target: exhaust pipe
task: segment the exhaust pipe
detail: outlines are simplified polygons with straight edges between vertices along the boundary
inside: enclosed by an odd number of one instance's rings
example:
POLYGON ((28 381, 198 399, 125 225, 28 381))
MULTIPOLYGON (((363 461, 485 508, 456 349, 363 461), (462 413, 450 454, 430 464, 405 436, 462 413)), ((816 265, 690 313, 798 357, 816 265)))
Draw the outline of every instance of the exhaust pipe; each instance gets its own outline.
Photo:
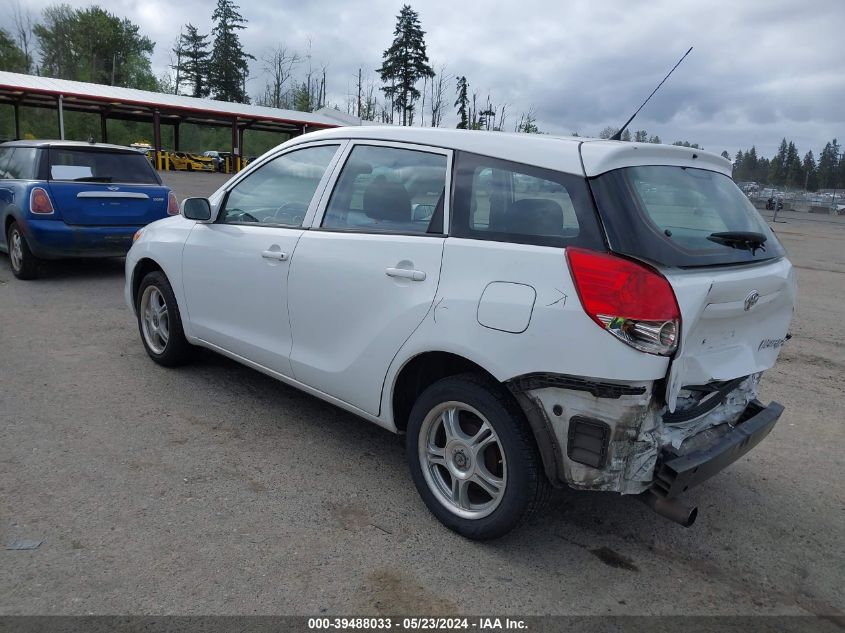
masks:
POLYGON ((696 520, 698 511, 697 507, 688 507, 676 499, 671 499, 659 496, 650 489, 636 496, 638 499, 658 514, 684 527, 690 527, 696 520))

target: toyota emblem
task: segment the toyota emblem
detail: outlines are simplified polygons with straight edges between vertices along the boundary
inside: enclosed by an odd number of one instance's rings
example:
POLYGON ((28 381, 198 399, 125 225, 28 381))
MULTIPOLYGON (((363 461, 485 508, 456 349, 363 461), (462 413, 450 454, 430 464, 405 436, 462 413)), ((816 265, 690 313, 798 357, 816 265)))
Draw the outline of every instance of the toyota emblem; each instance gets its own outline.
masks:
POLYGON ((754 290, 747 295, 744 301, 744 310, 749 311, 758 301, 760 296, 758 291, 754 290))

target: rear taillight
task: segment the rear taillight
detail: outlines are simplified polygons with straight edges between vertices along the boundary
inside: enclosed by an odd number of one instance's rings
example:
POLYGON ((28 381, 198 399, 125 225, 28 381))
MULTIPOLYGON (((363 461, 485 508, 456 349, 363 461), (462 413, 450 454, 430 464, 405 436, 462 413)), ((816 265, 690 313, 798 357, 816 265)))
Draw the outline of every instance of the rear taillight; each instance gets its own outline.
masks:
POLYGON ((47 192, 43 188, 37 187, 32 190, 30 196, 30 211, 34 214, 46 215, 54 213, 54 208, 47 192))
POLYGON ((680 324, 680 313, 674 293, 668 281, 656 271, 644 265, 606 253, 602 253, 576 248, 567 248, 566 253, 572 275, 584 310, 598 325, 634 348, 651 354, 670 355, 677 347, 680 324))
POLYGON ((168 206, 167 211, 168 215, 179 215, 179 205, 178 201, 174 192, 170 191, 168 195, 168 206))

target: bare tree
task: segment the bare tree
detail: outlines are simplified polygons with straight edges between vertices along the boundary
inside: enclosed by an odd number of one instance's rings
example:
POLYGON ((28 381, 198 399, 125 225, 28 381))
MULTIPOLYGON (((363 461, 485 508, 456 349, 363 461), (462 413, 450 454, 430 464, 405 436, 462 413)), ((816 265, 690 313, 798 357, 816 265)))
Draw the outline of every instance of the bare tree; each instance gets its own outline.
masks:
POLYGON ((508 103, 503 103, 498 111, 498 117, 494 126, 494 129, 498 131, 503 131, 505 127, 505 123, 507 119, 506 111, 508 103))
POLYGON ((495 125, 496 115, 496 110, 492 104, 490 95, 488 92, 485 108, 479 113, 478 124, 478 129, 483 128, 488 131, 492 129, 495 125))
POLYGON ((540 132, 536 124, 536 120, 533 105, 526 114, 524 111, 520 116, 514 130, 515 132, 530 133, 540 133, 540 132))
POLYGON ((15 0, 12 10, 15 33, 19 47, 25 56, 27 73, 32 72, 34 64, 35 42, 33 31, 33 24, 34 22, 31 10, 22 8, 19 0, 15 0))
POLYGON ((446 64, 442 64, 437 73, 432 79, 430 86, 430 97, 431 127, 437 127, 441 126, 445 105, 445 96, 447 85, 452 80, 452 75, 446 75, 446 64))
POLYGON ((270 79, 266 87, 265 94, 262 105, 277 108, 287 108, 291 103, 289 83, 294 68, 301 60, 297 53, 288 51, 287 47, 280 44, 273 48, 262 58, 265 72, 269 75, 270 79))
POLYGON ((182 59, 184 54, 183 37, 182 30, 180 27, 180 33, 174 42, 170 57, 170 68, 175 70, 175 80, 167 73, 169 81, 165 83, 163 74, 159 79, 160 88, 165 92, 171 92, 178 95, 182 81, 181 72, 183 65, 182 59))
POLYGON ((377 87, 373 79, 368 76, 367 85, 365 90, 364 109, 361 118, 370 121, 375 121, 378 107, 377 93, 376 91, 377 87))
MULTIPOLYGON (((425 103, 427 91, 428 75, 423 75, 424 84, 423 82, 423 88, 421 92, 421 99, 420 110, 421 114, 420 119, 420 125, 421 127, 425 125, 425 103)), ((411 116, 413 121, 414 106, 412 104, 411 109, 411 116)))

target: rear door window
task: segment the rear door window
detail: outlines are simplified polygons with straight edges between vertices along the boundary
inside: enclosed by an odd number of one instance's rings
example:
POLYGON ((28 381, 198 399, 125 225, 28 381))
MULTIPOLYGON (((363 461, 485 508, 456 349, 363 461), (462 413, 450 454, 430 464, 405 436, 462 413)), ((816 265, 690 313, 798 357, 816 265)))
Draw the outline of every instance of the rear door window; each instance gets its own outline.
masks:
POLYGON ((442 220, 448 159, 447 155, 397 147, 359 145, 354 147, 345 164, 330 199, 322 224, 325 229, 422 234, 431 233, 442 234, 442 220))
POLYGON ((639 166, 612 171, 595 178, 592 184, 599 210, 604 221, 611 248, 617 252, 654 261, 659 264, 682 267, 729 264, 769 259, 783 255, 784 251, 774 234, 747 198, 727 175, 707 170, 674 166, 639 166), (737 240, 723 239, 747 234, 762 236, 765 240, 761 248, 751 248, 737 240))
POLYGON ((159 178, 143 154, 137 153, 53 147, 49 150, 50 170, 50 180, 57 181, 97 182, 114 183, 159 185, 159 178))
POLYGON ((573 245, 602 249, 603 244, 598 223, 585 180, 581 177, 536 167, 467 153, 460 153, 457 161, 453 219, 450 234, 459 237, 563 247, 573 245))

